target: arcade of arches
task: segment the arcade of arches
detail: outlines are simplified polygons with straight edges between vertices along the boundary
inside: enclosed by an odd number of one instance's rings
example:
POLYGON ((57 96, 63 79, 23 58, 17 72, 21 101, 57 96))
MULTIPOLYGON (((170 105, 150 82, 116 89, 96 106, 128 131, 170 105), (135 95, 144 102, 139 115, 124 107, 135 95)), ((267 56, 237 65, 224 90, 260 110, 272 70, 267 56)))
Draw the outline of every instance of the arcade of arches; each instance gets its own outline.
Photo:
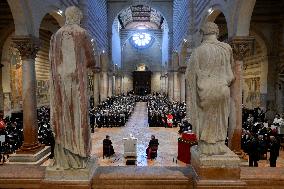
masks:
MULTIPOLYGON (((23 121, 24 143, 32 146, 38 143, 36 131, 37 126, 37 109, 49 106, 49 77, 50 73, 49 54, 51 36, 65 23, 64 12, 67 7, 75 5, 80 8, 83 13, 82 27, 87 30, 91 37, 96 64, 89 71, 88 96, 95 108, 110 97, 128 93, 133 90, 136 95, 145 95, 156 93, 165 95, 170 102, 187 102, 189 92, 187 88, 186 69, 193 50, 201 44, 200 27, 208 21, 215 22, 220 28, 219 40, 230 44, 233 50, 235 65, 233 69, 236 79, 233 88, 233 99, 237 107, 234 111, 236 128, 228 131, 228 147, 238 155, 242 154, 241 140, 243 121, 243 109, 250 110, 258 108, 273 115, 284 113, 284 0, 127 0, 0 0, 0 112, 5 117, 13 115, 22 114, 23 121)), ((136 106, 133 113, 124 128, 95 128, 92 134, 93 146, 93 152, 98 158, 100 176, 115 180, 122 189, 128 185, 119 181, 119 176, 107 175, 108 171, 125 176, 121 179, 136 184, 138 189, 147 186, 151 188, 190 188, 198 186, 197 181, 189 178, 193 171, 189 166, 179 162, 175 164, 177 153, 178 129, 149 128, 147 124, 147 111, 145 103, 139 102, 136 106), (138 165, 144 166, 141 175, 137 174, 133 177, 135 181, 130 181, 132 177, 120 170, 115 170, 114 166, 121 166, 125 163, 121 154, 123 153, 122 138, 132 132, 142 137, 138 148, 141 152, 138 165), (160 139, 160 155, 155 162, 147 162, 144 152, 148 141, 154 132, 160 139), (114 158, 109 160, 103 159, 101 142, 107 134, 111 135, 115 144, 115 149, 119 154, 114 158), (146 184, 138 182, 139 178, 146 179, 146 184), (160 167, 155 170, 149 169, 153 166, 160 167), (176 175, 170 178, 167 174, 176 175), (151 177, 158 178, 155 182, 151 177), (170 166, 175 167, 169 170, 170 166), (137 128, 140 123, 141 128, 137 128)), ((268 188, 281 188, 284 184, 283 172, 284 162, 284 154, 280 151, 279 163, 275 169, 269 167, 269 163, 260 161, 260 167, 249 169, 247 160, 242 161, 243 166, 239 170, 241 175, 237 184, 240 188, 255 188, 259 185, 268 188)), ((32 171, 28 177, 22 171, 13 178, 10 174, 21 169, 15 164, 7 164, 0 168, 0 188, 44 188, 44 166, 51 160, 47 160, 42 166, 22 169, 32 171), (8 171, 7 176, 1 176, 4 171, 8 171)), ((106 184, 98 178, 100 185, 93 184, 92 188, 116 188, 114 184, 106 184)), ((204 183, 204 188, 212 186, 218 188, 218 183, 213 181, 204 183)), ((127 171, 137 172, 126 166, 127 171)), ((75 183, 77 187, 86 185, 75 183)), ((61 187, 60 183, 55 187, 61 187)))

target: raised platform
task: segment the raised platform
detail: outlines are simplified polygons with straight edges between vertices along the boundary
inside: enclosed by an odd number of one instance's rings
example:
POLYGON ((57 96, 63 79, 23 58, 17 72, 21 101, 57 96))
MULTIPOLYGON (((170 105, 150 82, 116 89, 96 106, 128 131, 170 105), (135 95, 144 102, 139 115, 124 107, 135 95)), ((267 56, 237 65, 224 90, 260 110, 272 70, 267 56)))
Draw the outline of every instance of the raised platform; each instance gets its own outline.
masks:
MULTIPOLYGON (((199 180, 198 184, 195 182, 196 174, 191 166, 187 167, 138 167, 134 166, 126 167, 98 167, 91 182, 86 184, 78 180, 75 180, 67 182, 62 181, 57 183, 57 185, 49 186, 49 181, 44 180, 46 167, 31 165, 7 165, 0 166, 0 188, 22 188, 26 189, 37 188, 45 189, 48 188, 66 188, 70 189, 79 188, 110 189, 123 188, 127 189, 132 188, 138 189, 142 188, 157 189, 163 188, 164 189, 170 188, 171 189, 212 188, 221 188, 225 189, 235 184, 235 188, 239 188, 239 184, 228 180, 224 182, 221 180, 199 180)), ((240 167, 240 180, 247 185, 242 188, 253 189, 283 189, 284 183, 284 168, 274 168, 266 167, 268 168, 240 167)))
POLYGON ((191 167, 139 167, 135 166, 125 167, 108 167, 99 167, 96 172, 92 184, 92 188, 97 189, 126 189, 130 188, 141 189, 161 189, 159 188, 168 189, 193 189, 193 171, 191 167))
POLYGON ((95 157, 91 157, 88 162, 88 166, 84 169, 76 169, 62 170, 58 170, 53 167, 47 167, 45 173, 45 177, 42 183, 43 188, 87 188, 85 189, 91 188, 91 181, 94 175, 95 171, 97 167, 97 161, 95 157))

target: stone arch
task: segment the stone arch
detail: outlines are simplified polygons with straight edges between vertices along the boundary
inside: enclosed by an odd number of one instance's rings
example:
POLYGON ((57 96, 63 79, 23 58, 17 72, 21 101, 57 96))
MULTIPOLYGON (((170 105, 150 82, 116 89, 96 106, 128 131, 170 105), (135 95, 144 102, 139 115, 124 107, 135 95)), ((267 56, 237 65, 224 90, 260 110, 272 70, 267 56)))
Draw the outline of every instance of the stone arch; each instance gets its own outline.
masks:
POLYGON ((49 57, 50 41, 52 34, 54 34, 60 27, 60 26, 56 18, 54 18, 51 14, 47 13, 43 18, 40 25, 39 32, 39 39, 41 43, 41 47, 37 53, 37 55, 35 61, 35 67, 37 83, 37 105, 40 106, 45 105, 49 103, 49 95, 48 90, 49 76, 50 74, 49 69, 50 71, 49 57))
POLYGON ((228 33, 230 33, 230 22, 229 16, 225 10, 225 8, 222 4, 218 3, 209 4, 204 10, 201 17, 202 19, 198 26, 198 32, 204 23, 209 22, 207 21, 214 22, 217 17, 221 14, 223 14, 225 18, 227 25, 228 33), (209 13, 208 11, 211 9, 211 10, 209 13))
POLYGON ((248 1, 241 1, 236 5, 237 7, 235 14, 232 19, 233 23, 234 23, 232 32, 233 32, 231 36, 249 36, 251 18, 254 8, 256 1, 257 0, 250 0, 248 1))
POLYGON ((13 17, 15 26, 15 35, 32 35, 36 33, 33 26, 33 20, 29 11, 31 10, 28 4, 24 1, 17 1, 17 3, 16 3, 12 1, 8 1, 13 17))
POLYGON ((251 26, 250 31, 250 36, 254 37, 255 41, 255 51, 254 55, 249 56, 244 59, 243 74, 243 102, 244 106, 251 109, 258 107, 266 108, 266 100, 268 85, 267 81, 268 71, 268 61, 267 56, 268 54, 269 44, 263 34, 256 28, 251 26))

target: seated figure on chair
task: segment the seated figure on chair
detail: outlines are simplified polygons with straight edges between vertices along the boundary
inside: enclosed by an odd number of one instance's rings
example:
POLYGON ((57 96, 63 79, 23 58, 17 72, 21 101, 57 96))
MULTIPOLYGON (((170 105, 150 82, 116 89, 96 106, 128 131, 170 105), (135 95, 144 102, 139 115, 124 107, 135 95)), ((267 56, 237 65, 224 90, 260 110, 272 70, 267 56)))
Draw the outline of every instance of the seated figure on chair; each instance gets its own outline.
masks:
POLYGON ((103 141, 103 158, 104 156, 109 157, 113 155, 115 153, 112 145, 112 141, 111 141, 109 136, 107 134, 106 137, 103 141))
POLYGON ((148 159, 155 159, 157 156, 157 152, 159 143, 158 142, 158 138, 157 140, 153 134, 151 137, 151 139, 148 146, 146 150, 147 158, 148 159))

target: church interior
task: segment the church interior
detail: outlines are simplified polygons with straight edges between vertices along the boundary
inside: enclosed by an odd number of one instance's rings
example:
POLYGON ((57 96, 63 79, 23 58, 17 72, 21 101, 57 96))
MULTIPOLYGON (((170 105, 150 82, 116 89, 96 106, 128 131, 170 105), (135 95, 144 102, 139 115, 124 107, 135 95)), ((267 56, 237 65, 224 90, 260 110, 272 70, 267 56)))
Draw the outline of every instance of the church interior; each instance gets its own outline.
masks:
MULTIPOLYGON (((188 189, 199 188, 272 188, 279 189, 284 187, 284 0, 43 0, 0 0, 0 188, 92 188, 96 189, 127 188, 147 189, 166 188, 188 189), (64 116, 57 112, 56 96, 51 92, 54 86, 61 82, 56 81, 53 71, 54 60, 64 57, 53 57, 56 52, 66 52, 57 48, 57 35, 66 25, 67 7, 75 6, 80 9, 82 16, 80 27, 85 30, 92 49, 83 49, 84 43, 79 41, 79 52, 92 52, 93 62, 83 77, 87 77, 86 86, 88 105, 85 110, 88 114, 88 127, 91 145, 87 150, 95 163, 87 169, 72 169, 56 171, 47 169, 58 159, 56 130, 54 126, 55 115, 64 116), (195 156, 194 148, 200 141, 196 133, 197 129, 190 118, 192 109, 191 72, 189 65, 195 60, 196 49, 204 43, 203 34, 203 27, 207 22, 216 24, 219 29, 218 41, 231 46, 233 82, 229 87, 231 101, 227 136, 224 142, 230 151, 230 155, 211 157, 195 156), (134 145, 135 150, 127 154, 126 150, 134 145), (273 163, 272 157, 274 152, 277 154, 273 163), (257 152, 257 160, 251 160, 257 152), (151 141, 158 143, 152 147, 151 141)), ((70 45, 65 50, 71 54, 67 59, 73 62, 77 60, 72 59, 70 45)), ((75 98, 77 89, 71 87, 71 97, 75 98)), ((67 66, 62 72, 69 72, 72 68, 67 66)), ((79 93, 83 90, 78 86, 79 93)))

